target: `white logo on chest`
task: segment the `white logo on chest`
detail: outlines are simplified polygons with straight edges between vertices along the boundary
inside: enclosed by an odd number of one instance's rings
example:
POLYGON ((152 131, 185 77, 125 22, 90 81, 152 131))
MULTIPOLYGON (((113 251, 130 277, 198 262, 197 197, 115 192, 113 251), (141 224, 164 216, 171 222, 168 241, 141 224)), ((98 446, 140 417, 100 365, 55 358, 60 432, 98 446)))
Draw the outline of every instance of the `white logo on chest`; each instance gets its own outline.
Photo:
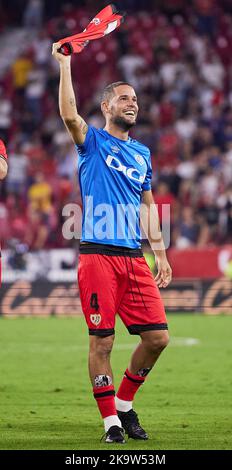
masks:
POLYGON ((111 146, 111 151, 115 153, 119 153, 120 149, 116 146, 111 146))
POLYGON ((128 168, 120 162, 120 160, 114 156, 108 155, 106 160, 107 166, 119 172, 121 172, 132 180, 137 181, 141 183, 143 183, 146 175, 145 174, 141 175, 141 173, 135 168, 128 168))
POLYGON ((134 156, 137 162, 141 165, 143 165, 145 163, 144 159, 141 155, 138 154, 134 155, 134 156))

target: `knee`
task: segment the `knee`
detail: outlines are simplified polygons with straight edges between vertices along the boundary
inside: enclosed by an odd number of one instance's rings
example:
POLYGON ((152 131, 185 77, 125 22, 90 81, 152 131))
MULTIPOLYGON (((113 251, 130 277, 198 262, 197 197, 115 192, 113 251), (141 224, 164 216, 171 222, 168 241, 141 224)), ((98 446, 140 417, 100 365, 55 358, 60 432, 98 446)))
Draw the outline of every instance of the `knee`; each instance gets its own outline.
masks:
POLYGON ((90 353, 94 354, 98 356, 107 357, 109 356, 112 350, 114 340, 114 336, 112 334, 111 336, 105 337, 100 337, 96 336, 91 338, 90 347, 90 353))
POLYGON ((169 336, 168 331, 164 330, 166 331, 163 331, 161 336, 158 341, 158 348, 162 350, 166 348, 168 346, 169 342, 169 336))
POLYGON ((160 352, 164 350, 167 346, 169 342, 169 335, 167 330, 162 330, 164 331, 160 331, 148 332, 150 333, 145 340, 147 348, 151 351, 156 352, 160 352))

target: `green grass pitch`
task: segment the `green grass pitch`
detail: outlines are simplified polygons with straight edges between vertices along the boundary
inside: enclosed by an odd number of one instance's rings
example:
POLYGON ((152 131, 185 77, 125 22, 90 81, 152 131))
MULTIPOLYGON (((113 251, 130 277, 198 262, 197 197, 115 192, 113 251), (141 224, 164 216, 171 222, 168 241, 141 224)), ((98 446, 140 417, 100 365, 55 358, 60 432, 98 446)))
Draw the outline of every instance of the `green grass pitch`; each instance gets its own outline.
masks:
MULTIPOLYGON (((141 423, 150 435, 149 441, 138 441, 128 440, 125 445, 108 445, 100 441, 103 431, 101 420, 93 398, 87 372, 87 358, 88 340, 86 327, 83 318, 13 319, 0 319, 0 449, 61 449, 76 450, 109 449, 163 450, 172 449, 231 449, 232 443, 231 371, 232 353, 232 316, 218 316, 186 315, 169 315, 170 333, 172 340, 136 397, 135 408, 139 415, 141 423)), ((130 336, 118 319, 112 361, 116 388, 127 365, 129 356, 138 340, 137 336, 130 336)))

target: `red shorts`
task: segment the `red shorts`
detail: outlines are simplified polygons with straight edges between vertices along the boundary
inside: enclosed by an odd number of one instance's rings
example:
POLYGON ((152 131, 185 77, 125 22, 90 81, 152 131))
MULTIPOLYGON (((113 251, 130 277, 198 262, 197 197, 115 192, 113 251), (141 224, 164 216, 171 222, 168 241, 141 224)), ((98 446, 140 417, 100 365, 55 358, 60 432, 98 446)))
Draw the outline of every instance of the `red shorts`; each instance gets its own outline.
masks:
POLYGON ((139 334, 144 331, 153 330, 167 330, 167 321, 163 304, 157 285, 143 255, 136 256, 136 252, 140 252, 142 250, 131 250, 128 256, 117 254, 82 253, 79 255, 78 276, 80 295, 83 310, 89 330, 89 335, 108 336, 114 334, 115 320, 116 313, 118 313, 130 334, 139 334))

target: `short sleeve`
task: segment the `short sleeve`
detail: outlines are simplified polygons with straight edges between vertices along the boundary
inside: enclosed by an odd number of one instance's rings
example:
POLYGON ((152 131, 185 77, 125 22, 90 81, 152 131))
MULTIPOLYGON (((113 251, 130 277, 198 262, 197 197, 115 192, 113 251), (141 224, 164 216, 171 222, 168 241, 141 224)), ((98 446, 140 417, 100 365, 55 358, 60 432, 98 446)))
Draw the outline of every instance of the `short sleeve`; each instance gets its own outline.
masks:
POLYGON ((144 181, 142 185, 142 191, 147 191, 151 190, 152 171, 151 158, 150 151, 149 153, 149 157, 147 161, 147 172, 144 181))
POLYGON ((85 142, 81 145, 76 144, 76 147, 78 151, 79 156, 83 157, 87 157, 86 158, 94 154, 95 151, 97 146, 97 129, 96 129, 92 126, 88 126, 88 130, 86 135, 85 142))

